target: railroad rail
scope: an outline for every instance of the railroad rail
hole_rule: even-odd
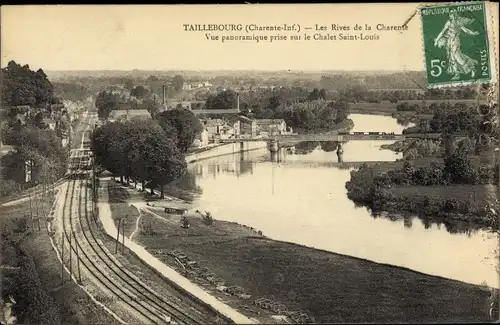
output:
[[[184,306],[180,306],[155,292],[123,268],[99,242],[95,232],[96,222],[92,220],[88,210],[88,180],[89,172],[83,169],[81,163],[69,176],[69,182],[65,193],[66,199],[63,209],[63,240],[70,245],[70,249],[88,273],[119,300],[132,309],[136,314],[149,322],[157,324],[168,323],[169,319],[178,324],[201,324],[207,322],[197,310],[197,316],[192,316],[183,310]],[[77,188],[82,191],[85,193],[76,193]],[[74,204],[79,205],[75,212]],[[79,197],[75,203],[75,195]],[[191,307],[190,312],[194,312]],[[84,207],[82,212],[82,204]]]

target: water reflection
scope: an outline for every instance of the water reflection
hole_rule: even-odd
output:
[[[256,162],[249,160],[245,160],[245,154],[237,154],[233,155],[234,159],[230,161],[217,161],[211,164],[196,163],[188,175],[194,179],[199,178],[203,178],[211,177],[215,180],[219,174],[223,173],[234,174],[237,178],[246,174],[253,174],[253,168]]]
[[[408,229],[412,228],[414,221],[419,223],[426,229],[430,229],[435,226],[440,231],[442,225],[446,231],[451,234],[465,235],[469,237],[476,235],[481,231],[482,227],[478,225],[460,221],[452,221],[441,218],[434,218],[427,216],[404,215],[385,212],[386,211],[378,212],[370,211],[373,218],[384,218],[396,222],[403,222],[403,226]],[[368,207],[367,210],[371,210]]]
[[[403,128],[409,128],[407,127],[413,126],[413,122],[411,122],[411,118],[407,117],[398,117],[396,121],[397,121],[398,125],[405,127]]]
[[[484,281],[498,288],[498,278],[491,252],[497,247],[498,237],[471,225],[383,213],[374,213],[365,207],[358,207],[346,197],[345,183],[350,179],[350,171],[358,164],[349,162],[395,160],[400,155],[387,150],[381,150],[380,145],[391,141],[352,141],[344,145],[344,164],[338,164],[336,150],[324,150],[323,144],[302,144],[298,147],[311,151],[307,154],[291,154],[284,152],[278,162],[273,162],[267,149],[204,160],[190,165],[188,173],[196,179],[195,184],[204,190],[193,201],[194,207],[211,211],[216,219],[238,222],[261,230],[269,237],[384,263],[399,265],[423,272],[479,284]],[[389,117],[353,117],[359,131],[367,131],[370,125],[383,125],[385,131],[397,133],[401,131],[395,120]]]

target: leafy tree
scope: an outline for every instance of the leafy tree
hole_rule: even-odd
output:
[[[160,111],[160,104],[155,101],[147,99],[145,101],[144,99],[143,105],[145,108],[150,114],[153,120],[155,120],[157,115]]]
[[[0,76],[0,82],[2,85],[2,103],[5,105],[12,106],[27,105],[41,107],[54,102],[54,91],[53,86],[42,69],[37,70],[36,72],[30,69],[28,65],[21,66],[14,61],[10,61],[5,68],[2,68]]]
[[[195,138],[202,130],[202,126],[199,120],[191,111],[184,109],[176,109],[172,110],[168,110],[163,112],[158,115],[158,119],[159,123],[165,131],[165,132],[181,152],[186,152],[187,150],[192,144]],[[175,137],[173,137],[172,128],[176,130]]]
[[[209,96],[206,101],[205,105],[205,109],[233,109],[237,108],[237,93],[231,89],[227,89],[229,90],[222,91],[214,95]]]
[[[474,184],[477,182],[478,174],[476,170],[473,167],[471,162],[468,158],[466,153],[460,151],[456,151],[456,152],[449,156],[445,158],[444,163],[445,163],[443,171],[444,175],[450,183],[459,184]]]
[[[173,87],[177,92],[178,92],[182,90],[185,80],[181,75],[176,75],[176,77],[175,75],[172,81]]]
[[[124,131],[124,124],[117,122],[111,122],[113,123],[108,123],[98,128],[92,133],[91,138],[91,148],[97,163],[112,172],[117,173],[118,171],[114,164],[113,158],[110,153],[111,151],[111,147],[120,133]]]
[[[143,86],[141,85],[139,85],[135,87],[130,91],[130,96],[132,96],[138,98],[143,98],[148,94],[148,90]]]
[[[98,110],[98,114],[99,118],[104,119],[108,119],[111,111],[118,109],[119,102],[120,100],[120,96],[110,91],[101,91],[96,98],[95,105]]]
[[[122,181],[124,175],[127,180],[131,178],[142,182],[144,186],[148,182],[152,192],[158,186],[163,195],[163,186],[185,174],[187,165],[183,155],[172,140],[168,138],[162,128],[153,120],[144,121],[138,120],[132,120],[124,123],[116,122],[106,124],[96,129],[92,136],[92,148],[97,162],[103,165],[103,167],[119,175]]]
[[[126,89],[130,91],[134,88],[134,84],[133,80],[129,79],[127,79],[124,84],[125,88]]]
[[[308,100],[314,101],[315,100],[322,99],[326,99],[326,93],[324,89],[319,90],[316,88],[315,87],[308,96]]]
[[[142,182],[143,188],[145,188],[145,182],[153,178],[149,173],[148,166],[149,163],[145,157],[146,151],[152,149],[148,147],[148,142],[152,136],[165,135],[159,124],[152,120],[145,120],[139,119],[137,120],[133,120],[126,122],[126,127],[128,128],[129,140],[129,147],[127,153],[127,161],[129,162],[129,166],[128,174],[132,175],[133,178]]]
[[[349,104],[343,101],[337,101],[336,103],[335,101],[334,107],[337,112],[336,117],[336,121],[337,123],[343,121],[348,118],[349,114],[350,114],[349,109]]]

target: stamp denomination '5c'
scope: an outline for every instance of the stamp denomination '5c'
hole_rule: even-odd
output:
[[[487,22],[484,2],[468,2],[424,7],[420,10],[422,25],[428,87],[443,85],[460,85],[476,83],[489,83],[492,77],[488,43]]]

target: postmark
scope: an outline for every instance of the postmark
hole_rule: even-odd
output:
[[[484,2],[468,2],[464,3],[453,3],[421,7],[420,12],[422,24],[422,31],[427,80],[428,87],[464,85],[478,83],[490,83],[492,79],[491,63],[487,25],[486,7]]]

